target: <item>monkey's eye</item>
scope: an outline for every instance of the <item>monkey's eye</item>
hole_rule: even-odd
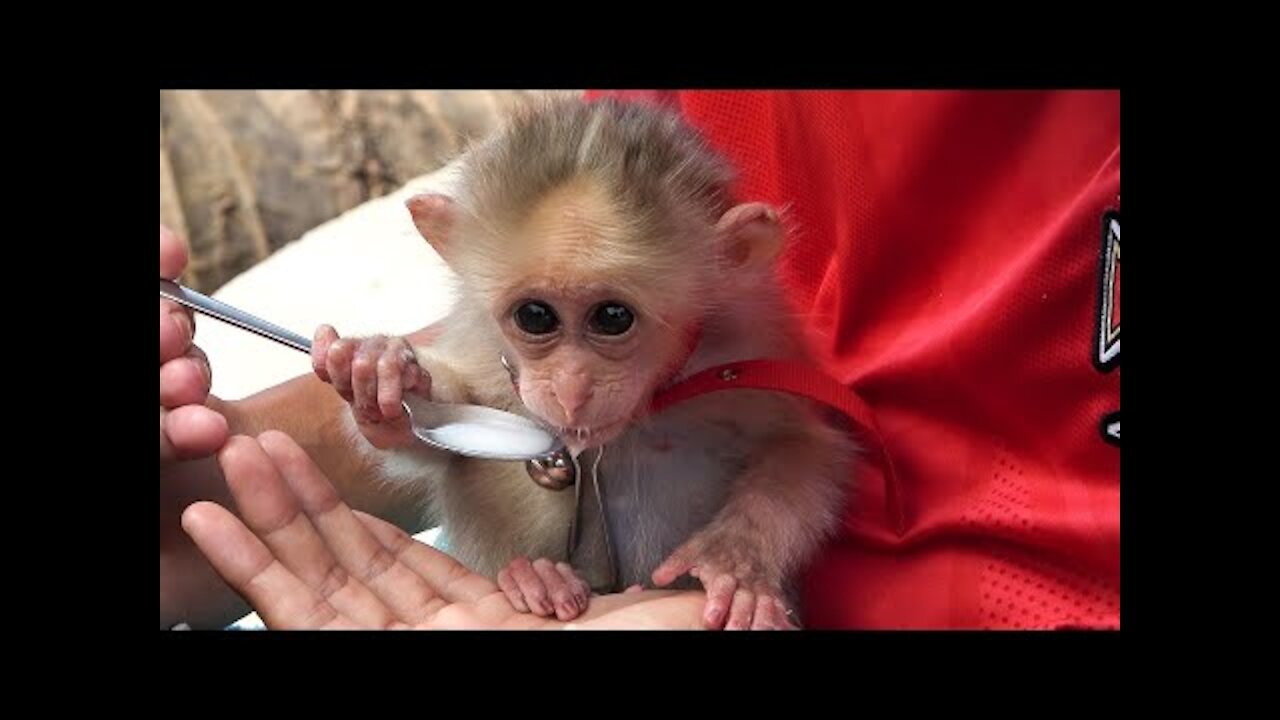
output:
[[[632,326],[634,322],[634,316],[631,310],[625,306],[614,302],[608,302],[598,306],[593,310],[588,322],[590,331],[598,334],[615,336],[625,334]]]
[[[514,318],[518,327],[525,332],[535,335],[543,335],[555,331],[559,325],[559,321],[554,311],[545,303],[534,301],[530,301],[519,306],[514,313]]]

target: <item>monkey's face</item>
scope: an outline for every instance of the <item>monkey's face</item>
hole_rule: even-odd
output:
[[[495,307],[497,318],[512,353],[521,401],[545,421],[557,427],[570,450],[575,452],[607,443],[622,433],[634,418],[643,413],[655,389],[677,371],[685,346],[682,333],[671,325],[673,318],[652,317],[624,293],[602,285],[577,286],[541,283],[515,291]]]
[[[513,176],[492,168],[475,176],[466,209],[461,212],[450,198],[433,194],[416,196],[407,203],[416,227],[457,274],[467,302],[481,302],[500,326],[523,404],[558,429],[572,452],[608,443],[644,412],[655,390],[679,370],[690,350],[690,331],[717,302],[713,297],[750,295],[753,279],[769,267],[782,238],[776,213],[758,202],[735,206],[717,220],[708,216],[708,198],[718,195],[711,186],[684,187],[686,164],[678,163],[670,182],[621,177],[610,183],[599,179],[610,168],[634,165],[637,159],[628,153],[616,163],[579,174],[551,188],[522,193],[518,184],[500,182]],[[662,189],[670,185],[685,191],[666,198]],[[511,158],[500,151],[495,160],[499,168]]]

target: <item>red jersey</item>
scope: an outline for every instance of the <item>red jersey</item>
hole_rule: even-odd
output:
[[[614,92],[672,103],[738,166],[740,198],[789,207],[794,230],[782,259],[781,275],[825,371],[851,388],[872,408],[894,468],[894,488],[871,452],[859,469],[860,485],[839,535],[809,572],[805,602],[808,626],[819,628],[1120,628],[1119,295],[1120,106],[1118,92]]]

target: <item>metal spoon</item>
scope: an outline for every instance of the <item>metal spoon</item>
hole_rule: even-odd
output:
[[[563,482],[560,477],[566,464],[566,450],[557,437],[527,418],[493,408],[464,404],[435,403],[412,395],[405,395],[402,405],[409,417],[414,435],[427,445],[463,456],[493,460],[528,461],[531,475],[547,488]],[[160,296],[209,316],[310,355],[312,344],[308,339],[171,281],[160,278]],[[545,483],[538,477],[544,474],[552,475]]]

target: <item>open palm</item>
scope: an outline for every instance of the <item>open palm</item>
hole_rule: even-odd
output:
[[[257,438],[233,436],[218,456],[241,518],[215,503],[198,502],[184,512],[181,524],[223,579],[255,609],[267,627],[282,629],[503,629],[610,628],[699,629],[705,596],[702,592],[645,591],[594,597],[588,612],[571,624],[518,612],[494,582],[470,571],[450,557],[414,539],[394,525],[347,507],[327,478],[295,442],[281,432],[268,432]]]

